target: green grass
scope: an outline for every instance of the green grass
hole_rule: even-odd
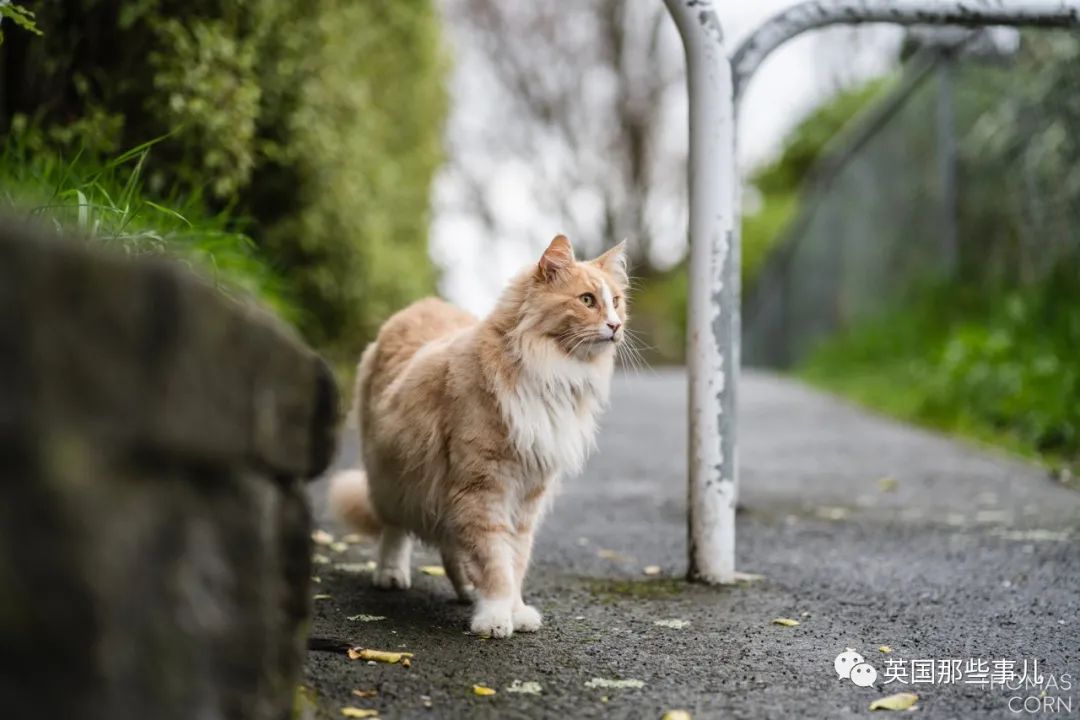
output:
[[[1055,467],[1080,467],[1080,301],[1075,260],[1037,285],[1010,290],[979,288],[941,287],[924,290],[893,312],[869,320],[819,346],[798,371],[809,382],[891,416],[1008,449]]]
[[[188,265],[233,297],[254,296],[291,322],[298,320],[299,314],[281,277],[262,259],[252,239],[236,229],[239,224],[227,211],[209,212],[200,195],[150,191],[144,169],[155,142],[149,142],[113,158],[101,159],[77,151],[68,157],[43,142],[32,129],[16,125],[5,144],[0,159],[0,213],[30,218],[52,227],[58,235],[82,239],[131,256],[146,254],[170,256]]]

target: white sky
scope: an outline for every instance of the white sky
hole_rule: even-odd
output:
[[[739,158],[742,169],[751,169],[774,156],[787,133],[806,113],[837,89],[885,72],[896,55],[902,32],[895,28],[877,26],[857,28],[838,28],[808,33],[779,48],[760,68],[744,96],[739,124]],[[509,163],[490,168],[491,190],[498,206],[506,208],[506,218],[514,238],[488,238],[483,225],[474,218],[441,211],[439,198],[452,197],[457,190],[447,176],[437,179],[435,188],[436,210],[431,233],[431,256],[442,270],[441,295],[473,312],[487,313],[506,280],[540,253],[543,236],[537,236],[536,228],[544,224],[531,199],[527,176],[531,169]],[[455,38],[451,32],[450,43],[461,40],[453,50],[456,63],[451,85],[451,114],[448,133],[450,154],[468,149],[454,146],[455,128],[475,127],[484,117],[471,109],[483,104],[476,101],[485,83],[486,70],[468,50],[467,40]],[[793,0],[754,0],[716,3],[730,51],[760,23],[784,7],[794,4]],[[685,229],[672,229],[680,244],[670,247],[671,262],[683,251]],[[672,129],[672,142],[685,143],[685,120]],[[682,108],[673,109],[685,119],[685,99]]]

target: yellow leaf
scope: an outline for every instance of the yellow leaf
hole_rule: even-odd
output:
[[[353,533],[354,534],[347,534],[340,539],[345,542],[351,544],[355,544],[363,542],[363,538],[361,535]]]
[[[328,594],[315,594],[312,599],[315,601],[328,600],[332,599],[332,595]]]
[[[893,492],[897,487],[898,483],[896,479],[886,475],[878,480],[879,487],[882,492]]]
[[[346,543],[339,541],[337,542],[333,542],[329,544],[331,550],[337,553],[341,553],[345,551],[348,547]]]
[[[373,709],[367,709],[352,707],[345,707],[341,709],[341,715],[350,718],[374,718],[378,717],[378,711]]]
[[[691,716],[689,712],[684,710],[671,710],[662,715],[662,720],[691,720]]]
[[[799,621],[789,618],[780,617],[772,620],[771,623],[788,627],[794,627],[800,625]]]
[[[653,576],[661,574],[661,567],[657,565],[650,565],[643,568],[643,573],[648,576]]]
[[[404,658],[411,658],[414,654],[405,652],[384,651],[355,647],[349,649],[347,652],[348,657],[353,660],[363,660],[381,662],[393,664],[400,662]]]
[[[474,694],[478,696],[491,696],[496,694],[496,690],[485,686],[479,685],[474,685],[473,690]]]
[[[401,660],[401,665],[406,668],[411,668],[411,658],[407,657],[406,657]]]
[[[327,546],[334,542],[334,537],[329,533],[320,529],[318,529],[312,532],[311,537],[312,540],[315,544]]]
[[[432,576],[445,576],[445,570],[442,566],[432,565],[428,565],[426,566],[422,566],[418,569],[423,573]]]
[[[892,646],[884,645],[878,646],[878,650],[882,653],[888,654],[893,652]]]
[[[364,690],[354,689],[352,692],[353,695],[360,698],[371,698],[376,697],[378,693],[377,690]]]
[[[916,694],[908,692],[902,692],[873,701],[868,708],[874,710],[882,709],[887,710],[906,710],[914,706],[918,699]]]
[[[329,564],[331,561],[327,556],[317,553],[312,556],[312,562],[315,564]]]

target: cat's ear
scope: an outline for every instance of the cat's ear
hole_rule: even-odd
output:
[[[565,236],[560,234],[553,239],[539,261],[537,269],[537,277],[544,281],[550,281],[554,279],[562,272],[568,269],[574,264],[575,260],[573,249],[569,241]]]
[[[621,285],[626,286],[628,281],[626,250],[626,240],[623,240],[596,258],[593,263],[614,277]]]

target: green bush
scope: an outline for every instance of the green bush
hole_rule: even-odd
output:
[[[260,256],[252,240],[236,229],[236,223],[225,213],[207,215],[200,196],[171,193],[151,198],[143,185],[143,171],[152,150],[151,143],[105,161],[85,153],[69,158],[40,149],[40,134],[19,125],[0,150],[0,215],[25,216],[54,228],[57,234],[85,238],[127,255],[157,254],[170,256],[188,264],[224,291],[240,299],[256,297],[287,320],[296,321],[300,315],[279,275]]]
[[[871,318],[819,346],[800,370],[807,379],[901,418],[999,443],[1029,454],[1040,454],[1080,464],[1080,365],[1076,360],[1076,348],[1080,347],[1080,286],[1075,282],[1080,259],[1070,257],[1043,281],[1019,289],[945,286],[915,293],[910,303],[883,317]]]
[[[225,210],[249,220],[250,233],[273,265],[281,269],[304,312],[303,332],[315,343],[342,355],[353,355],[390,311],[432,288],[434,276],[427,256],[428,192],[441,157],[440,134],[445,108],[443,81],[445,68],[436,14],[430,0],[379,2],[256,0],[244,4],[213,0],[134,0],[125,3],[76,0],[63,3],[30,3],[45,37],[11,33],[0,50],[0,61],[13,81],[0,88],[0,131],[8,130],[17,114],[27,115],[45,128],[49,143],[108,155],[162,135],[168,136],[153,152],[144,171],[148,190],[156,194],[174,186],[216,211]]]

